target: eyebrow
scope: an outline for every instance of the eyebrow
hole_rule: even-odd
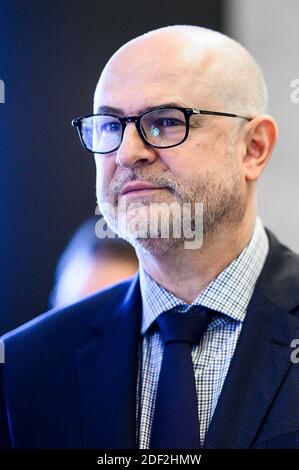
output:
[[[137,115],[151,110],[156,108],[179,107],[188,107],[181,103],[175,102],[167,102],[169,103],[164,103],[148,106],[137,111]],[[124,112],[119,108],[112,107],[110,106],[102,105],[97,108],[97,113],[111,113],[120,115],[124,115]]]

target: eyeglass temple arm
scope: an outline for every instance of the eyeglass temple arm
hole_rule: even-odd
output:
[[[231,113],[222,112],[212,111],[194,109],[194,108],[192,109],[192,114],[199,114],[214,115],[231,117],[236,118],[241,118],[245,119],[249,121],[253,119],[246,116],[239,115]]]

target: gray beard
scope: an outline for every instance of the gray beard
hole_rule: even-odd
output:
[[[240,192],[240,175],[230,167],[225,178],[218,182],[212,173],[206,173],[201,179],[195,178],[178,185],[171,175],[167,179],[162,175],[157,178],[153,177],[141,177],[131,172],[132,180],[137,179],[149,181],[155,184],[168,187],[172,201],[178,203],[182,208],[184,203],[191,203],[191,209],[190,229],[194,230],[196,225],[195,212],[195,203],[201,203],[203,208],[203,215],[201,225],[202,234],[205,240],[224,227],[231,227],[240,223],[243,219],[246,207]],[[184,244],[186,240],[183,221],[181,221],[181,230],[182,236],[176,238],[172,236],[174,228],[173,221],[170,217],[169,238],[163,238],[160,230],[157,238],[150,237],[151,229],[150,222],[145,229],[145,237],[135,237],[129,230],[123,231],[119,229],[117,213],[118,205],[117,197],[124,183],[118,179],[117,183],[112,183],[106,194],[98,195],[98,205],[110,228],[136,248],[152,254],[164,254]],[[105,203],[112,199],[111,204],[114,210],[110,210]],[[149,210],[151,203],[145,201],[144,206]]]

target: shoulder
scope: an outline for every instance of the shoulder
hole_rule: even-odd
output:
[[[44,313],[6,334],[1,338],[5,345],[5,351],[13,349],[16,354],[19,348],[23,349],[27,347],[30,349],[47,344],[57,345],[61,339],[68,344],[80,343],[81,338],[83,338],[88,326],[95,318],[99,321],[103,316],[103,321],[113,316],[114,311],[123,302],[134,279],[134,277],[113,285],[75,303],[65,307],[52,309]]]
[[[299,306],[299,255],[288,247],[279,241],[277,237],[267,228],[266,231],[269,241],[269,251],[262,271],[258,280],[258,284],[257,285],[260,291],[274,303],[279,305],[285,308],[289,311]]]
[[[266,228],[266,232],[269,240],[269,260],[273,263],[278,261],[280,264],[285,265],[287,264],[289,269],[291,268],[291,274],[299,274],[299,254],[290,249],[289,247],[284,244],[276,237],[272,231]]]

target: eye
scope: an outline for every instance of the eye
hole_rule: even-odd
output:
[[[101,132],[109,133],[113,133],[118,132],[121,130],[121,124],[117,122],[113,121],[111,122],[107,122],[101,125],[101,129],[100,127]]]
[[[152,136],[157,137],[161,135],[162,133],[175,131],[179,129],[181,126],[185,127],[185,122],[177,118],[173,117],[164,117],[157,119],[151,124],[150,128],[150,132]]]
[[[166,118],[160,118],[156,124],[157,127],[174,127],[182,125],[184,125],[184,122],[176,118],[168,117],[164,117]]]

